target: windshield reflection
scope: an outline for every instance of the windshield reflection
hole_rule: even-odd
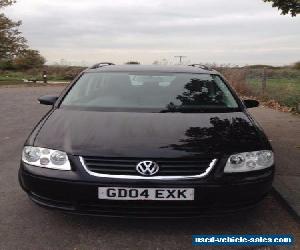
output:
[[[71,107],[89,109],[114,109],[127,111],[131,109],[149,109],[150,112],[201,112],[206,110],[210,111],[214,109],[232,110],[232,108],[238,109],[238,106],[223,80],[218,75],[200,74],[188,74],[174,73],[166,75],[136,75],[133,73],[117,73],[107,72],[105,73],[95,73],[91,74],[87,73],[81,77],[62,102],[62,107]]]

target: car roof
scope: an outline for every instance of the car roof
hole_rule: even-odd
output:
[[[218,72],[212,69],[207,68],[203,67],[195,66],[170,65],[135,65],[131,64],[133,65],[102,65],[98,67],[94,67],[86,69],[85,72],[150,72],[171,73],[191,73],[196,74],[194,73],[207,74],[219,74]]]

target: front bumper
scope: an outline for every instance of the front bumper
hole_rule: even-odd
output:
[[[93,214],[105,216],[160,217],[188,217],[212,215],[234,211],[252,206],[261,200],[271,190],[274,171],[274,167],[265,170],[252,173],[235,174],[225,175],[219,171],[214,171],[206,178],[195,180],[165,181],[159,180],[152,181],[138,180],[120,180],[105,178],[94,177],[89,175],[80,167],[76,168],[75,171],[60,171],[35,167],[21,163],[19,174],[19,180],[22,187],[33,201],[40,205],[51,208],[59,209],[75,213],[86,214]],[[124,201],[102,200],[98,200],[98,186],[126,187],[169,188],[195,188],[195,201]],[[75,162],[78,167],[79,162]]]

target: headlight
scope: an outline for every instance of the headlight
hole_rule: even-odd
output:
[[[44,148],[28,146],[25,146],[23,150],[22,157],[22,161],[26,163],[34,166],[53,169],[62,170],[71,170],[70,161],[69,163],[68,157],[66,153],[61,151]]]
[[[266,150],[261,150],[263,151],[258,151],[241,153],[233,155],[229,157],[224,170],[225,173],[241,172],[245,172],[259,170],[264,169],[270,167],[274,164],[274,155],[272,151]]]

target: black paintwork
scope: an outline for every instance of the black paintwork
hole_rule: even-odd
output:
[[[55,171],[27,166],[22,164],[19,175],[21,185],[26,192],[28,192],[30,198],[39,205],[50,208],[58,209],[74,213],[89,214],[95,214],[105,216],[158,217],[188,217],[214,215],[222,213],[233,212],[240,209],[251,207],[264,198],[266,194],[270,191],[273,177],[273,168],[266,171],[244,175],[224,176],[222,179],[209,182],[205,179],[193,181],[192,180],[167,182],[161,181],[124,181],[122,182],[111,179],[93,178],[80,173],[80,180],[73,180],[76,170],[71,173],[64,173],[64,180],[53,177]],[[169,201],[165,202],[149,201],[99,201],[97,198],[97,190],[99,186],[129,187],[182,188],[195,188],[195,201]],[[33,168],[31,173],[29,168]],[[229,181],[223,182],[224,179]],[[88,180],[82,181],[87,178]]]
[[[261,171],[238,174],[224,174],[224,167],[229,155],[234,153],[270,149],[272,149],[263,131],[246,110],[246,105],[232,92],[239,105],[238,111],[232,112],[186,113],[116,112],[79,110],[60,107],[60,103],[66,94],[76,81],[76,78],[62,93],[51,109],[35,127],[25,144],[65,151],[69,156],[73,171],[61,171],[37,168],[21,163],[19,178],[22,187],[34,200],[41,205],[65,209],[69,206],[78,211],[90,211],[74,206],[80,202],[98,205],[103,205],[96,199],[98,185],[158,187],[194,187],[200,195],[192,206],[205,207],[229,203],[234,207],[243,206],[261,199],[270,189],[274,173],[274,167]],[[166,182],[154,180],[120,180],[95,177],[86,173],[78,159],[79,155],[110,157],[134,157],[147,159],[156,158],[192,158],[213,157],[218,159],[218,163],[210,175],[202,179],[195,180]],[[170,67],[133,65],[119,66],[112,65],[86,70],[90,72],[109,71],[149,71],[195,73],[206,73],[219,74],[215,71],[211,71],[195,67]],[[118,206],[128,206],[130,202],[117,202]],[[108,207],[116,203],[105,202],[104,206]],[[249,106],[257,106],[254,102],[248,102]],[[138,206],[148,206],[140,202]],[[110,215],[115,213],[111,211]]]
[[[38,102],[39,100],[40,104],[47,105],[55,105],[53,104],[57,101],[58,97],[56,96],[48,95],[44,95],[46,96],[42,96],[38,98]]]
[[[143,157],[147,158],[168,157],[172,158],[183,157],[192,157],[219,156],[225,154],[258,150],[263,149],[269,149],[268,143],[259,137],[258,129],[243,112],[225,113],[190,113],[141,113],[82,111],[62,109],[56,109],[51,114],[37,135],[34,141],[35,146],[58,149],[74,155],[89,155],[113,157]]]
[[[251,108],[258,107],[259,106],[259,102],[256,100],[245,100],[243,101],[245,105],[247,108]]]

